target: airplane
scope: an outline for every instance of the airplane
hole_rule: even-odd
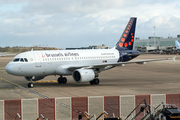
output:
[[[49,75],[56,75],[60,76],[57,80],[59,84],[67,84],[67,78],[62,76],[71,75],[76,83],[81,83],[90,82],[91,85],[98,85],[99,81],[98,77],[100,72],[111,69],[117,66],[123,66],[126,64],[136,63],[139,64],[146,64],[146,62],[166,60],[175,59],[175,58],[152,59],[152,60],[129,61],[140,55],[140,52],[133,50],[134,37],[135,33],[136,22],[137,18],[135,17],[131,17],[122,35],[114,48],[110,49],[102,49],[80,50],[57,50],[35,51],[30,51],[21,53],[15,56],[13,60],[6,65],[5,69],[7,73],[18,76],[24,76],[26,80],[31,81],[27,84],[29,88],[35,87],[32,82],[35,81],[40,80]]]
[[[176,40],[175,41],[176,50],[179,52],[180,52],[180,43]]]

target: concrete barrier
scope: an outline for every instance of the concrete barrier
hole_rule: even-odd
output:
[[[180,94],[152,94],[150,95],[134,95],[106,96],[100,96],[78,97],[68,97],[41,99],[43,98],[37,99],[33,99],[11,100],[0,100],[0,120],[7,120],[12,119],[16,117],[17,113],[21,116],[22,120],[34,120],[38,118],[41,114],[46,118],[48,118],[48,120],[78,120],[78,115],[82,112],[87,112],[91,115],[96,115],[96,117],[104,111],[105,111],[111,115],[114,113],[116,117],[120,117],[124,119],[125,119],[134,108],[144,99],[146,99],[147,104],[151,106],[151,109],[156,106],[163,102],[163,103],[168,104],[175,104],[180,110]],[[133,116],[140,111],[140,107],[144,106],[143,104],[130,116]],[[144,115],[144,113],[142,113],[136,118],[138,119],[142,118]],[[103,116],[100,118],[102,119],[105,117]],[[161,106],[159,109],[163,108]],[[82,119],[85,120],[85,118]]]

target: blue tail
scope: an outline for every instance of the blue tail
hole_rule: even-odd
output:
[[[175,43],[176,49],[179,50],[180,50],[180,45],[178,41],[176,39]]]
[[[138,18],[134,17],[131,17],[123,33],[121,37],[116,45],[116,49],[120,50],[124,48],[128,49],[129,50],[133,50],[134,39],[136,24],[136,19]]]

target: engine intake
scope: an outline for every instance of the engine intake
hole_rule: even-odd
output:
[[[95,78],[95,74],[93,70],[91,69],[76,69],[73,73],[72,75],[75,82],[81,83],[82,82],[88,82],[94,79]]]

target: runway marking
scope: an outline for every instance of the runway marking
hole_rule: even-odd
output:
[[[22,87],[22,86],[10,81],[1,77],[0,78],[0,79],[12,84],[18,87]]]
[[[37,95],[50,101],[55,102],[54,99],[52,99],[43,95],[39,93],[24,87],[15,83],[1,77],[0,78],[0,79],[12,84],[18,87],[28,91]],[[57,101],[56,102],[56,103],[68,109],[71,109],[71,107],[63,103],[61,103]],[[72,108],[73,111],[77,113],[81,114],[84,113],[76,109]]]
[[[1,77],[0,78],[0,79],[12,84],[18,87],[33,93],[39,96],[45,98],[49,98],[41,94],[29,89],[15,83]]]
[[[55,80],[50,80],[52,81],[35,81],[32,83],[59,83]]]

